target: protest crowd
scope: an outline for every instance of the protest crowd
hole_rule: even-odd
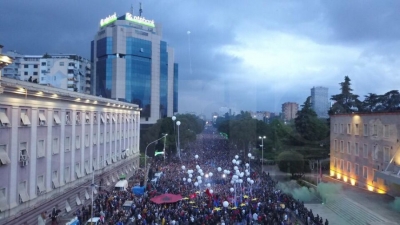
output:
[[[103,224],[127,225],[131,224],[140,225],[219,225],[240,225],[255,224],[278,225],[300,224],[309,225],[328,225],[328,221],[318,215],[314,216],[312,211],[304,207],[304,203],[292,198],[290,194],[284,193],[276,187],[277,182],[269,175],[268,171],[261,172],[260,164],[255,160],[249,161],[248,152],[241,152],[231,145],[212,128],[208,128],[203,133],[198,135],[197,140],[189,145],[187,151],[182,152],[180,160],[177,156],[166,157],[162,156],[154,158],[151,163],[148,175],[148,182],[144,182],[145,192],[141,195],[136,195],[130,190],[134,184],[129,186],[128,191],[100,190],[94,202],[93,210],[96,217],[100,217]],[[168,193],[183,197],[178,201],[171,203],[155,203],[151,199],[156,196]],[[78,217],[83,221],[90,218],[91,205],[77,212]],[[145,176],[145,170],[137,170],[133,176],[134,180],[143,180]],[[232,183],[232,178],[236,175],[241,179],[242,183]],[[154,174],[163,172],[159,179],[154,179]],[[246,172],[243,177],[243,173],[235,173],[235,169]],[[132,201],[128,208],[123,206],[128,201]],[[192,169],[192,173],[187,172]]]

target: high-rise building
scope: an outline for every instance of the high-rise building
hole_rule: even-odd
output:
[[[291,102],[287,102],[283,104],[282,103],[282,107],[283,119],[288,121],[289,120],[295,119],[298,111],[299,105],[297,103]]]
[[[311,89],[311,100],[312,108],[316,113],[319,118],[328,118],[328,111],[330,107],[330,104],[328,94],[328,88],[324,87],[314,87],[312,88]]]
[[[398,196],[400,193],[400,169],[399,144],[400,134],[399,130],[400,126],[400,113],[396,112],[390,113],[368,113],[338,114],[330,116],[331,129],[330,136],[330,175],[335,178],[351,185],[379,193],[387,193],[393,196]]]
[[[166,42],[162,40],[162,28],[160,24],[156,24],[153,20],[148,20],[140,16],[135,16],[130,13],[127,13],[119,17],[115,14],[101,20],[99,30],[95,36],[91,44],[91,54],[93,65],[93,94],[99,96],[115,99],[139,105],[142,109],[142,123],[147,124],[155,123],[158,119],[173,115],[178,109],[178,105],[177,101],[178,97],[178,66],[174,61],[174,52],[173,48],[169,47]]]
[[[56,54],[34,55],[26,55],[20,54],[14,51],[10,51],[5,54],[14,59],[13,63],[3,69],[3,76],[10,78],[37,83],[43,85],[59,88],[82,93],[90,94],[90,82],[91,66],[90,61],[80,56],[72,54]]]

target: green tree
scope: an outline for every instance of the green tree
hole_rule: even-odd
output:
[[[303,155],[297,152],[293,151],[282,151],[277,157],[277,161],[279,169],[284,172],[291,173],[292,177],[296,175],[300,175],[300,176],[304,175],[304,167],[305,163]]]
[[[331,115],[335,114],[348,113],[359,111],[361,111],[362,106],[362,102],[358,99],[359,96],[352,93],[353,90],[351,88],[350,78],[346,75],[344,80],[345,81],[340,83],[341,88],[341,93],[336,95],[333,95],[330,99],[335,101],[335,102],[329,111],[330,116]]]
[[[302,106],[302,110],[298,111],[297,116],[295,119],[295,127],[298,134],[294,136],[297,138],[301,138],[303,140],[298,140],[298,143],[303,144],[318,142],[322,141],[329,137],[329,129],[326,123],[319,119],[314,111],[311,106],[311,97],[308,97]]]

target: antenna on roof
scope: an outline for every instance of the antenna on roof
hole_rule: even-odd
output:
[[[133,10],[134,12],[133,6],[131,3],[131,15],[133,15]]]
[[[140,1],[140,3],[139,16],[141,17],[143,10],[142,9],[142,5]]]

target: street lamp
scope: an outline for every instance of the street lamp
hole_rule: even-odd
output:
[[[262,142],[261,148],[262,146],[262,175],[263,173],[263,164],[264,160],[263,153],[263,140],[266,139],[266,136],[259,136],[259,140],[260,138]]]
[[[181,158],[181,154],[180,153],[181,149],[180,148],[180,141],[179,132],[179,128],[181,124],[181,122],[179,121],[177,121],[176,124],[178,127],[177,129],[178,133],[177,131],[178,135],[178,146],[177,144],[178,150],[178,156],[180,160]]]
[[[251,175],[251,164],[252,154],[250,153],[248,153],[249,161],[249,165],[250,177]]]
[[[151,142],[146,146],[145,151],[145,172],[147,169],[147,150],[150,145],[162,139],[163,138],[167,138],[165,137],[169,134],[165,134],[165,135],[158,139],[152,142]]]

